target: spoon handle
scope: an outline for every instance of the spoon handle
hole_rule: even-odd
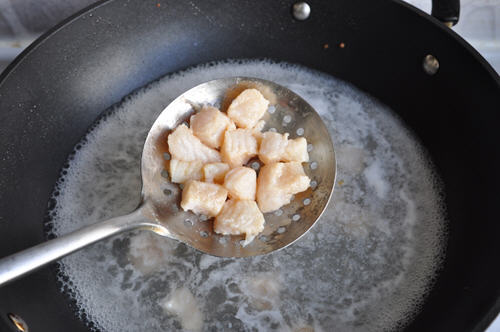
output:
[[[140,208],[128,215],[113,218],[85,227],[66,235],[45,242],[11,255],[4,258],[0,259],[0,287],[8,283],[51,262],[56,260],[98,241],[119,233],[129,230],[136,229],[145,225],[145,219]]]

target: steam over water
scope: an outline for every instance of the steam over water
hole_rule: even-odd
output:
[[[138,205],[140,193],[140,161],[143,143],[150,127],[163,108],[184,91],[202,82],[227,76],[250,76],[270,80],[288,87],[308,101],[323,118],[333,138],[338,166],[337,184],[330,205],[315,227],[295,244],[276,253],[252,258],[228,259],[208,256],[175,241],[144,232],[121,235],[94,245],[62,260],[60,278],[64,290],[74,296],[80,311],[99,329],[105,331],[268,331],[372,331],[394,329],[407,323],[418,310],[442,259],[445,234],[445,222],[438,182],[429,161],[413,136],[386,106],[355,88],[330,76],[295,65],[262,61],[241,61],[205,65],[166,77],[133,94],[101,120],[82,142],[56,188],[59,193],[51,222],[54,235],[61,235],[96,221],[130,212]]]

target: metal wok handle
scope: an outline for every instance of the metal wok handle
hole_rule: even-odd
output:
[[[439,20],[450,27],[458,23],[460,11],[460,0],[432,0],[432,15]]]
[[[130,214],[114,218],[88,226],[71,233],[40,244],[7,257],[0,259],[0,287],[11,281],[16,279],[47,264],[98,241],[122,232],[135,229],[145,225],[141,209],[138,209]]]

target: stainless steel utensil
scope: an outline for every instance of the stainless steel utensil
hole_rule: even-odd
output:
[[[244,257],[265,254],[288,246],[308,231],[319,218],[329,202],[334,187],[336,172],[336,164],[332,141],[326,127],[320,117],[310,105],[299,96],[288,89],[272,82],[255,78],[238,77],[218,79],[201,84],[189,90],[174,100],[159,116],[148,133],[143,150],[141,165],[142,181],[142,201],[138,208],[130,214],[114,218],[91,225],[74,232],[46,242],[4,258],[0,260],[0,286],[39,268],[44,265],[91,244],[121,232],[140,229],[152,231],[159,235],[183,242],[207,254],[226,257]],[[223,111],[228,105],[229,101],[244,89],[250,87],[259,89],[271,104],[264,118],[267,126],[263,129],[290,133],[290,137],[303,136],[307,138],[310,161],[304,168],[311,179],[311,188],[304,192],[296,195],[290,204],[275,212],[265,215],[266,223],[264,231],[248,245],[242,246],[243,236],[223,236],[213,233],[211,221],[179,208],[181,190],[179,185],[169,182],[164,162],[169,159],[167,137],[171,130],[187,119],[199,105],[209,104],[219,106]],[[256,159],[249,162],[252,167],[258,169],[259,163]]]

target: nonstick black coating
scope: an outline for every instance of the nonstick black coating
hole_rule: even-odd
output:
[[[163,75],[201,63],[230,58],[267,58],[300,64],[323,71],[350,82],[378,98],[397,112],[427,148],[444,182],[449,220],[449,239],[445,263],[425,306],[408,327],[408,331],[481,331],[500,310],[500,267],[498,263],[500,226],[498,214],[500,179],[500,129],[500,79],[491,68],[470,46],[438,21],[398,1],[382,0],[372,1],[356,0],[310,1],[312,16],[304,22],[295,21],[290,14],[291,1],[135,1],[117,0],[103,3],[67,21],[29,47],[0,77],[0,258],[45,240],[43,221],[50,195],[60,170],[74,146],[101,112],[134,90]],[[0,327],[12,328],[6,313],[16,313],[24,319],[32,331],[85,331],[89,328],[75,316],[71,304],[58,288],[53,265],[0,289]],[[431,77],[422,70],[422,60],[429,53],[439,58],[440,70]]]

